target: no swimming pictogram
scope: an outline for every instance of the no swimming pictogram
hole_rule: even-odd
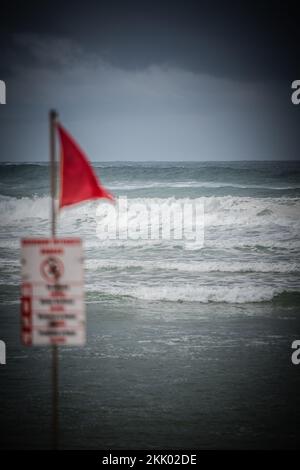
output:
[[[43,278],[48,282],[58,282],[61,277],[63,276],[64,270],[64,265],[62,261],[62,260],[57,257],[51,256],[49,256],[49,257],[43,260],[40,267],[40,271]]]

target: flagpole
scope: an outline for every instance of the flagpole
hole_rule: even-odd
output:
[[[56,238],[56,205],[55,205],[57,181],[56,166],[56,150],[55,141],[56,123],[58,115],[55,110],[51,110],[49,114],[50,134],[50,175],[51,197],[51,237]],[[59,421],[59,400],[58,377],[58,365],[59,360],[58,353],[58,347],[54,344],[52,347],[52,446],[53,450],[58,450]]]

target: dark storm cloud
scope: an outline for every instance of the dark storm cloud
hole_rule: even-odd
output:
[[[4,2],[1,35],[2,56],[0,78],[7,81],[7,105],[0,108],[0,137],[2,145],[1,160],[46,160],[48,149],[47,113],[49,108],[57,106],[62,119],[94,160],[223,160],[246,159],[297,159],[299,144],[297,121],[299,113],[290,102],[290,84],[297,76],[297,31],[294,13],[294,2],[261,2],[241,7],[239,2],[180,2],[96,2],[91,0],[79,3],[53,0],[41,2]]]
[[[71,39],[81,45],[85,50],[98,55],[113,65],[125,68],[142,68],[153,65],[166,64],[218,76],[224,76],[249,80],[271,77],[277,79],[295,75],[295,70],[298,66],[295,50],[295,45],[299,39],[295,0],[286,2],[280,1],[239,2],[159,1],[107,1],[67,2],[53,1],[5,2],[2,8],[2,64],[8,74],[10,64],[17,60],[27,62],[33,59],[29,56],[25,56],[13,40],[15,34],[27,33]]]

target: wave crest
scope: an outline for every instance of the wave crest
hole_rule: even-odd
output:
[[[135,289],[117,287],[105,288],[98,292],[98,295],[111,295],[115,297],[132,297],[140,300],[153,301],[184,302],[240,304],[264,302],[274,301],[279,302],[285,299],[286,303],[290,299],[294,301],[295,297],[300,298],[300,291],[288,290],[266,286],[264,287],[246,287],[230,286],[224,287],[216,286],[212,287],[206,286],[196,288],[188,285],[183,286],[135,286]]]

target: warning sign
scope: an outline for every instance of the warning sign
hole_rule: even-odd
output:
[[[86,330],[85,307],[83,289],[83,262],[82,241],[77,238],[66,238],[62,239],[22,239],[21,254],[22,273],[21,298],[22,342],[27,345],[81,345],[85,344]]]

